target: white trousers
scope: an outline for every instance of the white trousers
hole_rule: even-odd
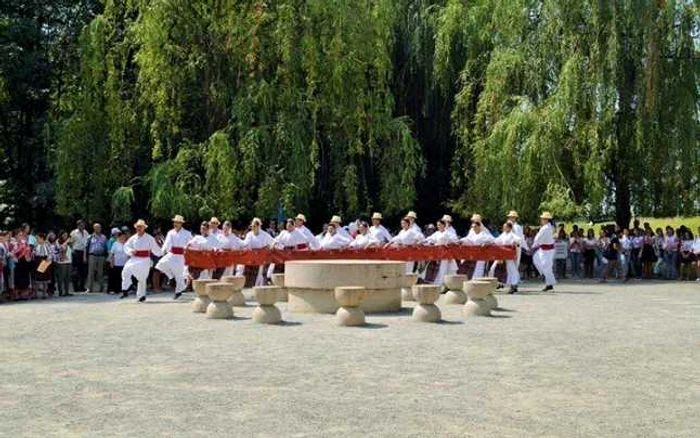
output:
[[[556,280],[553,272],[553,268],[554,250],[546,250],[538,249],[533,256],[533,263],[537,269],[539,273],[545,277],[545,281],[546,285],[556,285]]]
[[[517,286],[520,281],[520,276],[519,271],[517,265],[517,260],[506,260],[505,264],[507,275],[506,284],[510,286]],[[491,266],[489,272],[489,277],[494,277],[496,268],[501,261],[494,261]]]
[[[475,265],[474,271],[472,276],[472,280],[484,277],[485,268],[486,262],[484,261],[477,261]]]
[[[156,265],[155,269],[159,270],[171,280],[175,279],[176,284],[175,289],[175,293],[183,292],[186,286],[185,275],[185,264],[183,255],[168,253],[162,257]]]
[[[125,291],[132,285],[132,276],[136,278],[137,282],[137,297],[141,297],[146,295],[146,285],[151,266],[152,265],[150,257],[131,257],[124,266],[122,273],[122,290]]]
[[[231,275],[239,276],[243,276],[244,272],[245,266],[241,265],[236,265],[232,266],[226,267],[221,277],[226,276],[233,276]],[[235,271],[234,273],[234,269],[235,267]]]
[[[434,284],[438,285],[442,285],[444,281],[445,275],[449,274],[450,261],[448,260],[441,260],[439,263],[439,267],[434,282]]]

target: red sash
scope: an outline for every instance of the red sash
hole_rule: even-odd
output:
[[[171,253],[177,255],[184,255],[184,248],[182,247],[172,247],[170,250]]]
[[[554,250],[554,245],[552,244],[544,244],[540,245],[539,249],[546,251],[550,250]]]
[[[297,244],[296,247],[297,250],[304,250],[308,249],[308,245],[306,244]]]
[[[132,257],[137,257],[146,258],[150,257],[150,250],[137,250],[133,252]]]

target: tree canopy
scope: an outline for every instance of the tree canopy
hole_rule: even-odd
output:
[[[306,211],[317,222],[336,212],[351,217],[379,210],[391,217],[413,207],[429,219],[449,210],[464,216],[475,210],[497,218],[513,207],[530,221],[545,207],[563,218],[614,215],[620,225],[629,222],[631,212],[647,215],[697,214],[700,204],[700,2],[685,0],[552,0],[273,0],[120,0],[55,2],[21,1],[0,10],[0,80],[1,208],[16,220],[48,221],[54,208],[60,216],[123,221],[139,214],[164,219],[177,212],[193,220],[215,214],[233,219]]]

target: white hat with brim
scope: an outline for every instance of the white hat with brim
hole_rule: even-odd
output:
[[[553,218],[552,214],[550,212],[546,211],[544,211],[540,216],[541,220],[542,219],[552,220]]]
[[[409,211],[405,217],[413,219],[417,219],[417,214],[413,211]]]
[[[181,215],[176,215],[172,218],[172,222],[179,223],[184,223],[185,221],[184,217]]]
[[[452,222],[452,217],[450,215],[444,214],[441,220],[445,222]]]
[[[141,227],[146,228],[148,227],[147,223],[144,220],[140,219],[134,224],[134,228],[138,228]]]
[[[215,223],[215,224],[219,225],[220,223],[219,219],[215,217],[212,217],[209,222],[211,223]]]
[[[513,210],[511,210],[507,215],[507,217],[510,217],[519,218],[517,211]]]
[[[372,215],[371,219],[373,219],[382,220],[383,218],[381,213],[376,212]]]
[[[261,219],[256,217],[257,218],[253,218],[251,222],[251,226],[254,225],[262,225],[262,223]]]
[[[298,214],[295,218],[296,220],[300,220],[304,222],[306,222],[306,218],[305,215],[304,215],[300,213],[301,214]]]
[[[330,220],[329,222],[332,223],[341,223],[342,221],[340,216],[336,215],[334,215]]]
[[[471,218],[471,222],[477,222],[481,223],[482,221],[482,216],[479,214],[473,214],[473,216]]]

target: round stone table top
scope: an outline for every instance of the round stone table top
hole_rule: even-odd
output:
[[[292,288],[323,289],[332,290],[336,287],[345,286],[362,286],[369,289],[385,289],[400,288],[405,274],[405,262],[399,261],[373,260],[300,260],[285,263],[285,287]]]

